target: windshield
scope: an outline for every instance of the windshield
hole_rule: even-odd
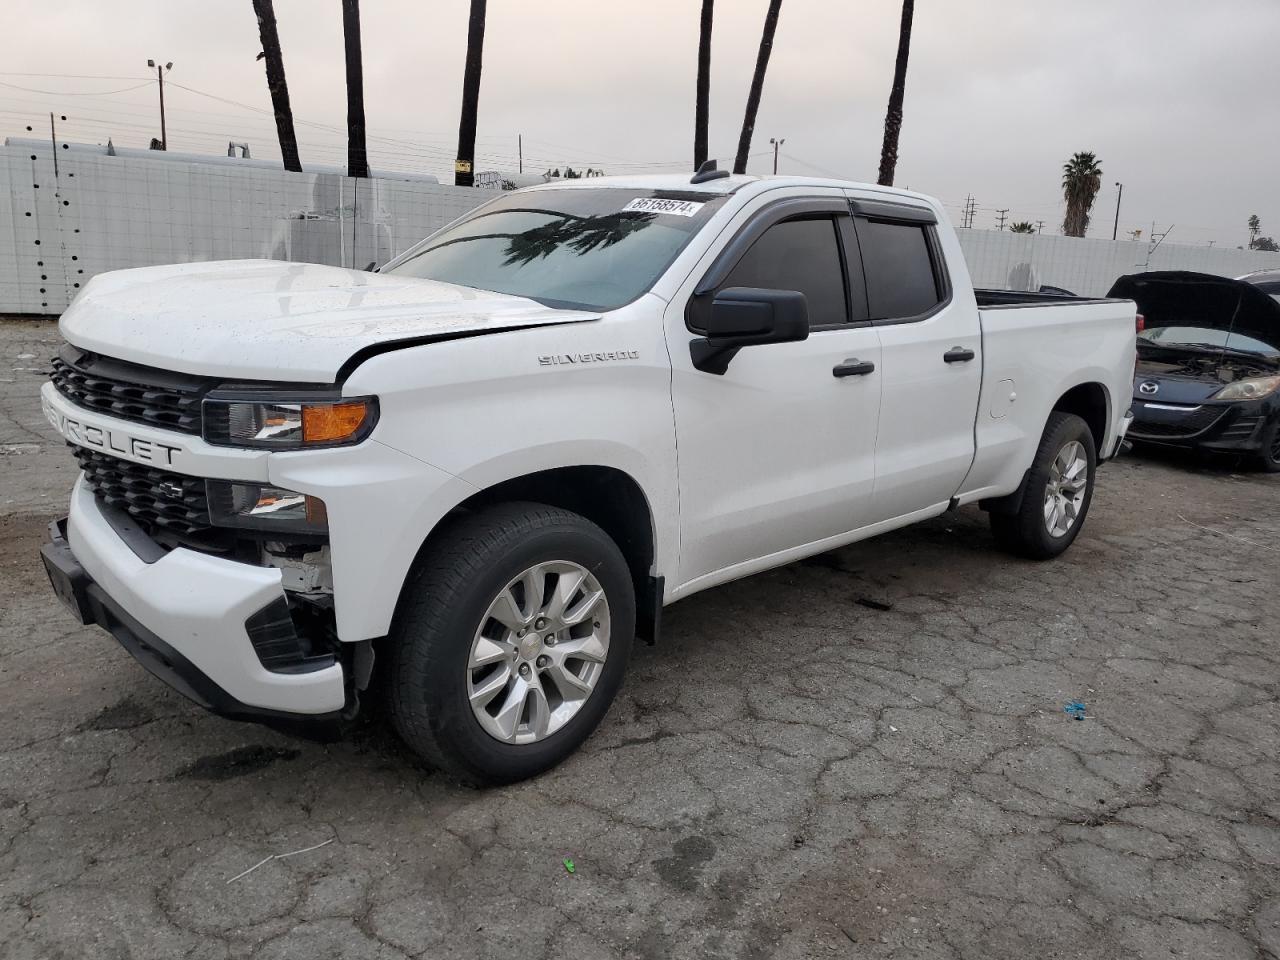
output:
[[[490,203],[465,220],[429,238],[383,269],[382,273],[434,280],[533,299],[547,305],[603,310],[622,306],[646,292],[721,204],[725,198],[621,188],[580,188],[513,193]]]
[[[1280,355],[1276,348],[1268,344],[1243,334],[1212,328],[1205,328],[1186,326],[1167,326],[1147,329],[1138,336],[1142,340],[1159,345],[1182,346],[1200,346],[1214,348],[1222,348],[1274,357]]]

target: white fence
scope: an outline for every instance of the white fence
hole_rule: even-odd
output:
[[[490,197],[492,193],[416,180],[354,179],[333,173],[290,173],[217,157],[204,162],[108,155],[74,148],[54,150],[52,145],[23,141],[0,147],[0,313],[59,315],[86,281],[98,272],[145,265],[241,258],[269,258],[362,268],[372,261],[383,262]]]
[[[371,262],[383,263],[423,237],[492,196],[489,191],[440,185],[419,179],[352,179],[336,173],[293,173],[215,156],[204,162],[176,156],[106,155],[103,149],[25,140],[0,146],[0,314],[60,314],[90,276],[108,270],[165,263],[260,257],[362,268]],[[959,238],[976,285],[991,287],[1055,285],[1083,295],[1103,295],[1118,276],[1143,270],[1149,251],[1145,242],[1115,242],[961,229]],[[1229,276],[1280,265],[1280,255],[1164,243],[1150,257],[1150,269],[1189,269]]]
[[[1152,253],[1147,241],[1117,241],[1017,234],[1006,231],[963,229],[957,231],[973,281],[977,287],[1031,289],[1043,285],[1057,286],[1083,296],[1104,296],[1118,277],[1147,270],[1187,270],[1232,277],[1258,270],[1280,267],[1280,254],[1163,242]]]

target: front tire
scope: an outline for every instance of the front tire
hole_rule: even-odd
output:
[[[520,781],[553,767],[580,746],[600,722],[621,685],[630,654],[635,627],[635,598],[629,567],[614,541],[595,524],[570,511],[535,503],[507,503],[459,518],[431,547],[407,581],[389,639],[389,713],[402,739],[425,760],[463,781],[476,786]]]
[[[1019,508],[1015,513],[991,513],[990,520],[995,541],[1003,550],[1029,559],[1044,560],[1060,555],[1071,545],[1084,524],[1092,498],[1097,464],[1095,440],[1086,422],[1076,415],[1056,411],[1050,415],[1028,477]]]
[[[1280,473],[1280,418],[1277,418],[1264,433],[1261,448],[1257,460],[1259,468],[1265,472],[1272,473]]]

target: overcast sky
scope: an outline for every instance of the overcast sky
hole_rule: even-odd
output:
[[[1280,50],[1280,0],[917,0],[897,183],[941,197],[958,221],[967,194],[978,202],[977,226],[994,226],[996,208],[1009,208],[1009,219],[1044,220],[1046,234],[1061,230],[1061,164],[1076,149],[1096,152],[1105,172],[1089,235],[1110,237],[1118,180],[1125,184],[1120,230],[1175,227],[1168,242],[1244,244],[1247,216],[1258,213],[1266,233],[1280,237],[1280,108],[1274,67]],[[251,0],[5,0],[6,27],[0,39],[0,135],[24,135],[27,124],[47,133],[48,110],[67,115],[58,138],[143,146],[159,131],[155,84],[144,85],[148,57],[175,62],[166,87],[170,149],[222,153],[228,140],[248,141],[255,156],[279,156]],[[479,121],[478,168],[514,169],[517,133],[525,136],[526,170],[569,164],[620,173],[691,165],[694,81],[700,0],[490,0]],[[752,150],[751,172],[769,172],[771,136],[783,138],[781,171],[874,180],[896,47],[900,0],[784,0]],[[420,170],[451,179],[468,15],[468,0],[365,0],[362,11],[370,159],[375,168]],[[345,103],[341,18],[338,0],[275,0],[303,163],[343,163]],[[713,44],[711,145],[724,166],[731,166],[767,0],[718,0]]]

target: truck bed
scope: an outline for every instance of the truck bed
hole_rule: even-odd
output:
[[[1048,292],[974,288],[979,308],[1002,308],[1032,306],[1046,306],[1058,304],[1069,304],[1113,302],[1106,298],[1093,298]]]

